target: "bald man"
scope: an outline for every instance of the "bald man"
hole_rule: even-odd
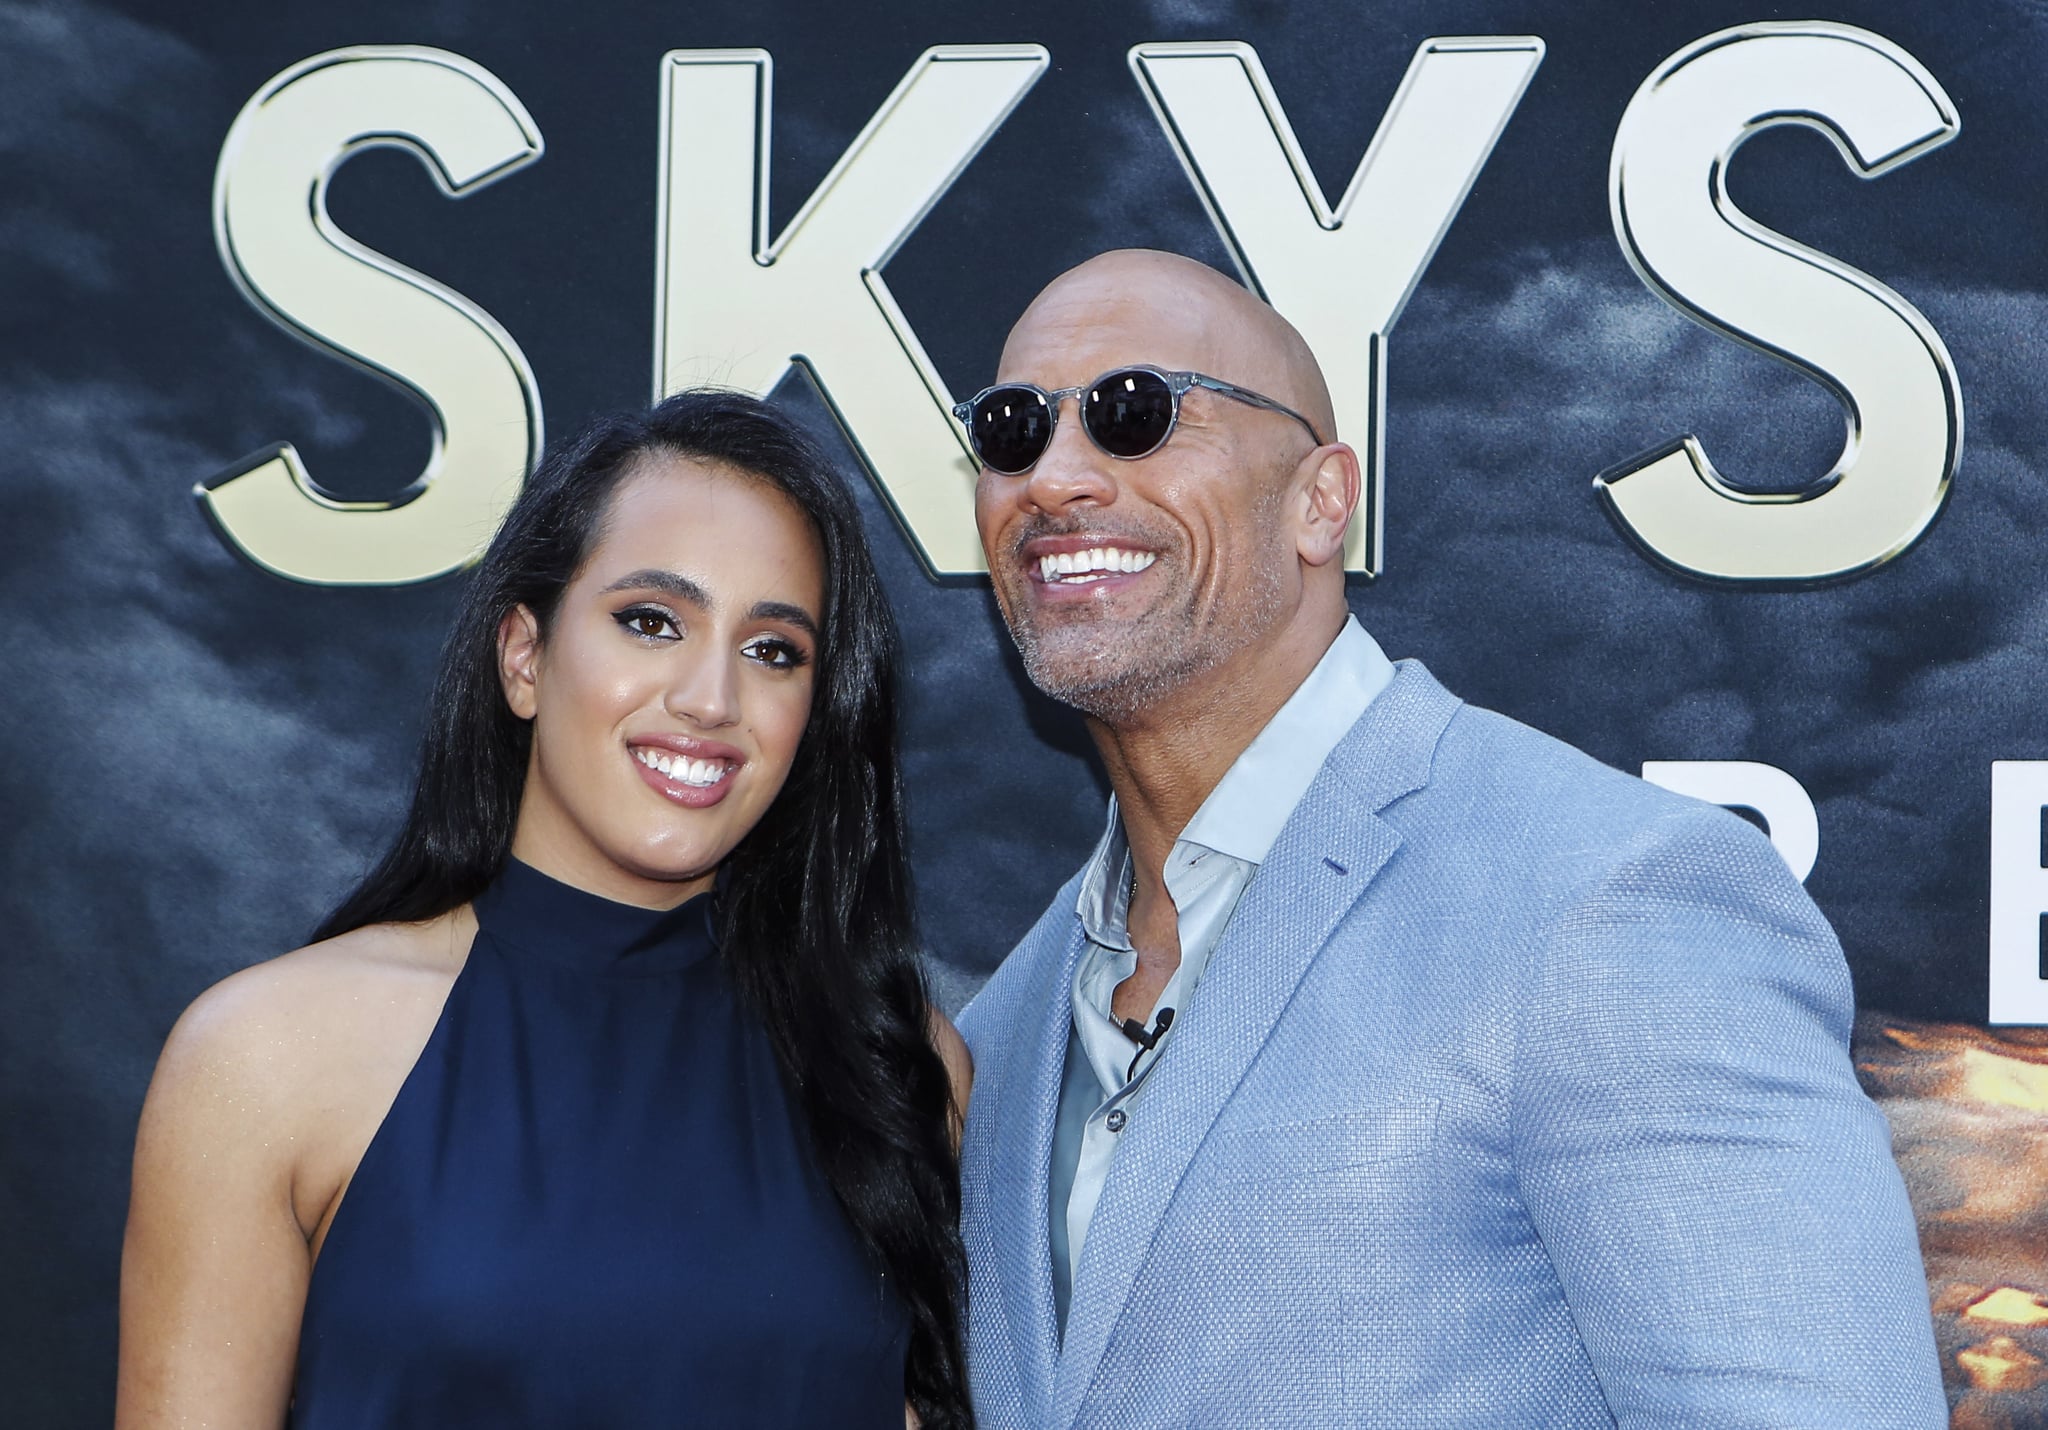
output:
[[[1833,935],[1763,836],[1733,815],[1646,785],[1504,717],[1463,705],[1413,660],[1391,664],[1348,611],[1341,549],[1361,480],[1311,353],[1277,313],[1209,268],[1165,254],[1121,251],[1055,280],[1010,333],[996,386],[959,410],[982,462],[976,511],[999,603],[1034,682],[1083,712],[1115,791],[1100,846],[959,1020],[979,1069],[961,1155],[973,1387],[986,1430],[1081,1426],[1876,1427],[1942,1425],[1946,1416],[1915,1229],[1881,1115],[1860,1092],[1849,1060],[1850,980]]]

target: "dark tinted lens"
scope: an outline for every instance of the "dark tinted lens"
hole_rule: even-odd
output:
[[[1030,468],[1046,450],[1051,437],[1054,415],[1041,394],[1030,387],[1019,386],[996,388],[976,403],[971,413],[970,438],[980,461],[989,469],[1004,474],[1018,474]]]
[[[1081,414],[1086,429],[1098,446],[1115,457],[1130,458],[1145,456],[1165,441],[1174,419],[1174,398],[1165,380],[1157,374],[1136,368],[1105,375],[1082,397]]]

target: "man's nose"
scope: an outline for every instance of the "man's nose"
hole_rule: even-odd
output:
[[[1088,438],[1080,419],[1078,399],[1069,398],[1064,401],[1075,403],[1070,413],[1062,413],[1046,450],[1027,475],[1022,498],[1025,505],[1050,513],[1078,503],[1105,505],[1114,500],[1116,484],[1107,467],[1111,459]]]

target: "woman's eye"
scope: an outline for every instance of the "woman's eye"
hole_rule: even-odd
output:
[[[632,634],[646,638],[655,639],[678,635],[675,621],[665,612],[648,608],[634,608],[617,614],[614,618],[618,623]]]
[[[761,637],[747,644],[743,649],[749,657],[776,669],[790,669],[802,666],[809,660],[807,654],[790,641],[776,637]]]

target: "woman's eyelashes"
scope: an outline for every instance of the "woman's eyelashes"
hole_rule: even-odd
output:
[[[658,606],[635,605],[615,613],[613,619],[630,634],[645,640],[678,640],[682,634],[679,623],[672,613]]]
[[[787,638],[774,635],[761,635],[750,640],[741,650],[751,658],[774,669],[785,670],[799,668],[809,663],[810,655],[806,650]]]
[[[640,604],[613,613],[613,620],[631,636],[644,642],[669,642],[681,639],[684,633],[680,620],[674,613],[662,607]],[[759,664],[775,670],[793,670],[807,665],[812,657],[808,650],[790,638],[773,633],[752,635],[740,648],[743,655]]]

